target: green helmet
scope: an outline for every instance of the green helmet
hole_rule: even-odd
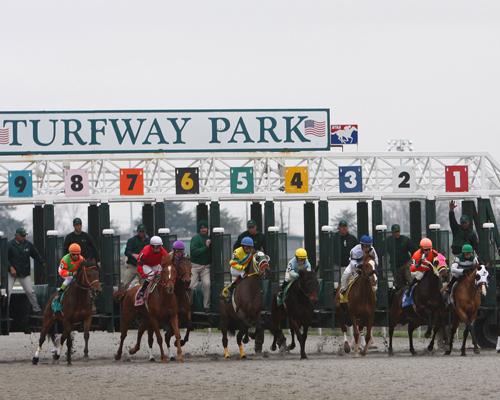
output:
[[[464,244],[462,247],[462,253],[473,253],[473,247],[469,244]]]

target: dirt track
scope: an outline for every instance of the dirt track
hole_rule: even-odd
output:
[[[76,334],[76,349],[73,366],[68,368],[63,360],[59,365],[52,365],[48,346],[42,351],[40,365],[34,367],[30,361],[36,346],[37,336],[18,334],[0,338],[0,400],[24,398],[39,399],[120,398],[120,400],[164,398],[189,399],[245,399],[249,398],[314,399],[339,398],[346,399],[435,399],[439,398],[468,399],[472,398],[498,399],[500,388],[499,370],[500,356],[496,352],[483,350],[480,355],[473,355],[471,350],[467,357],[460,357],[457,349],[451,357],[443,357],[439,351],[431,355],[424,353],[425,341],[416,339],[416,346],[419,356],[410,357],[406,339],[395,339],[395,357],[388,357],[381,338],[375,338],[376,348],[365,357],[339,354],[339,338],[312,336],[308,339],[308,360],[300,361],[297,349],[283,356],[274,353],[256,357],[253,353],[253,346],[247,345],[248,361],[237,360],[238,351],[234,338],[230,338],[231,360],[223,360],[219,331],[211,333],[194,332],[185,348],[186,358],[184,363],[171,362],[164,364],[149,362],[146,341],[138,354],[126,361],[114,362],[113,355],[119,342],[119,334],[92,332],[90,342],[90,362],[82,361],[83,339],[81,334]],[[135,332],[131,331],[125,345],[130,346],[135,338]],[[265,349],[269,348],[270,338],[266,336]],[[70,388],[71,394],[65,392],[63,387]],[[160,353],[155,343],[155,356]]]

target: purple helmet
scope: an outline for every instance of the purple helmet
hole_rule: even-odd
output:
[[[178,240],[173,243],[173,249],[176,250],[185,250],[185,245],[183,241]]]

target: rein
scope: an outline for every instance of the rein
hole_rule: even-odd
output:
[[[99,282],[99,280],[97,279],[91,282],[90,283],[87,274],[87,270],[85,269],[90,268],[94,269],[97,267],[93,266],[91,267],[82,267],[83,271],[84,283],[86,283],[86,286],[85,286],[79,283],[77,279],[75,279],[76,286],[81,289],[87,291],[92,290],[92,285],[97,282]]]

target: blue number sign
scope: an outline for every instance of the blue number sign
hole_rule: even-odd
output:
[[[339,167],[339,183],[340,193],[347,193],[362,192],[362,173],[361,166],[347,166],[343,167]]]
[[[32,175],[32,171],[18,170],[20,171],[8,171],[8,181],[9,197],[33,197]]]

